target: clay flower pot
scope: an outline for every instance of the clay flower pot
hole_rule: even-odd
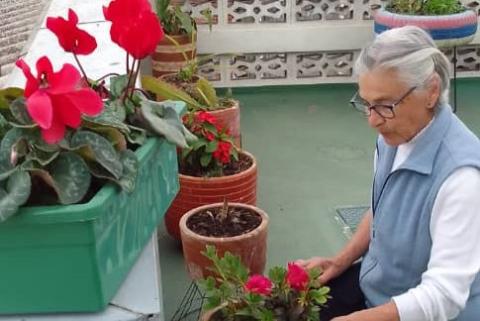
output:
[[[187,64],[190,59],[195,58],[196,54],[196,47],[192,40],[190,35],[170,35],[180,46],[178,47],[166,37],[161,40],[158,44],[155,51],[152,55],[152,75],[155,77],[159,77],[166,74],[176,73]],[[185,60],[184,54],[186,55],[189,60]]]
[[[180,190],[166,214],[164,219],[167,231],[174,239],[180,241],[180,236],[179,223],[182,216],[190,210],[200,206],[213,203],[223,202],[225,198],[228,202],[238,202],[252,205],[256,205],[257,177],[257,164],[254,156],[247,152],[243,151],[240,153],[249,157],[252,161],[251,167],[244,171],[233,175],[218,177],[197,177],[181,174],[179,174]]]
[[[469,43],[474,38],[477,28],[478,19],[475,11],[469,10],[460,13],[448,15],[429,16],[409,15],[394,13],[381,9],[374,11],[374,30],[377,35],[385,31],[394,28],[409,25],[417,26],[428,31],[439,47],[457,46]]]
[[[262,274],[264,270],[266,261],[267,241],[268,223],[269,219],[267,214],[262,210],[254,206],[240,203],[229,203],[229,208],[241,208],[248,209],[258,214],[261,218],[261,224],[249,232],[237,236],[227,237],[209,237],[197,234],[188,227],[187,223],[192,216],[204,210],[222,207],[223,203],[214,203],[195,208],[186,213],[180,220],[180,227],[183,252],[188,274],[193,279],[199,279],[211,274],[207,268],[212,264],[210,260],[201,254],[206,248],[206,245],[215,245],[220,257],[226,250],[239,257],[252,274]]]
[[[217,118],[217,122],[223,127],[228,129],[231,135],[234,139],[234,143],[237,147],[241,147],[241,141],[240,118],[240,110],[239,101],[234,100],[234,105],[230,107],[221,109],[217,109],[212,111],[207,111],[211,114]]]

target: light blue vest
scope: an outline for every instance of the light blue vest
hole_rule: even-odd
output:
[[[372,191],[372,208],[374,215],[370,233],[371,238],[369,248],[362,261],[360,276],[360,286],[366,298],[366,306],[376,306],[386,303],[394,296],[404,293],[409,289],[417,286],[421,281],[421,275],[427,269],[432,243],[429,227],[432,208],[439,189],[447,177],[456,169],[466,166],[480,167],[480,141],[452,112],[450,106],[446,105],[438,109],[434,121],[418,139],[414,148],[407,160],[394,171],[390,173],[397,149],[387,145],[380,136],[377,145],[378,156]],[[480,321],[480,278],[478,274],[471,288],[471,293],[465,309],[455,321]]]

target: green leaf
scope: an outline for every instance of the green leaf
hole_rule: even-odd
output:
[[[165,137],[169,141],[182,148],[188,147],[187,140],[192,140],[197,138],[187,130],[183,124],[174,108],[165,104],[145,99],[141,103],[141,113],[150,126],[156,133]]]
[[[321,270],[318,268],[313,268],[309,270],[308,269],[309,279],[312,280],[316,280],[321,274]]]
[[[221,301],[220,297],[215,296],[213,297],[209,297],[205,298],[205,302],[203,306],[203,309],[208,310],[216,308],[221,305]]]
[[[56,159],[60,153],[60,151],[48,152],[43,151],[39,149],[34,149],[27,155],[26,159],[35,161],[39,164],[43,166],[46,166]]]
[[[71,139],[70,144],[72,148],[80,148],[79,153],[87,160],[93,160],[99,163],[112,174],[118,180],[122,175],[122,165],[120,161],[119,156],[116,151],[108,140],[102,136],[93,132],[87,131],[80,131],[75,133]]]
[[[55,190],[58,196],[60,203],[65,204],[71,204],[79,202],[86,194],[90,185],[91,177],[87,166],[84,160],[80,156],[73,152],[63,152],[48,166],[48,170],[38,170],[34,173],[39,176],[49,185]]]
[[[210,163],[212,159],[212,154],[203,154],[200,159],[200,163],[202,167],[207,167]]]
[[[129,131],[126,135],[127,140],[131,143],[133,144],[142,145],[144,144],[147,138],[147,134],[145,129],[137,127],[130,125],[128,125]]]
[[[0,109],[8,109],[11,102],[12,102],[16,99],[23,96],[24,94],[24,90],[20,88],[12,87],[8,87],[10,88],[0,89]]]
[[[270,269],[268,274],[270,279],[273,283],[277,285],[281,285],[284,281],[287,273],[286,269],[282,267],[277,266]]]
[[[24,97],[19,97],[12,102],[10,106],[10,110],[12,114],[18,122],[19,124],[24,125],[34,125],[36,126],[32,120],[27,110],[26,103],[26,101]]]
[[[101,114],[94,117],[83,117],[85,121],[84,126],[89,127],[96,125],[106,126],[116,128],[124,133],[128,133],[130,128],[125,124],[126,114],[124,107],[120,100],[116,100],[105,104],[103,110]]]
[[[218,142],[216,140],[212,140],[214,141],[209,142],[206,147],[205,152],[210,153],[212,153],[217,150],[218,146]]]
[[[213,133],[216,134],[218,133],[217,128],[216,129],[215,125],[205,122],[206,123],[203,123],[204,128],[208,131]]]
[[[251,293],[247,293],[245,297],[246,301],[250,304],[252,304],[254,305],[259,303],[262,302],[262,298],[259,294]]]
[[[11,128],[11,125],[9,123],[1,113],[0,114],[0,139],[4,136],[7,131]]]
[[[117,129],[112,127],[100,126],[94,126],[90,127],[90,129],[95,132],[100,134],[109,140],[111,144],[115,147],[116,150],[124,150],[127,148],[127,144],[125,136]]]
[[[158,96],[168,100],[177,100],[184,101],[189,109],[193,109],[195,110],[202,109],[206,108],[187,93],[181,89],[165,81],[155,78],[151,76],[143,76],[141,79],[142,84],[142,88],[148,91],[153,93]]]
[[[26,137],[27,135],[22,129],[18,128],[12,128],[5,134],[0,144],[0,155],[8,155],[5,157],[10,157],[10,154],[12,150],[13,146],[17,144],[17,142]]]
[[[207,145],[207,141],[203,139],[199,139],[197,140],[192,143],[191,144],[191,148],[195,151]]]
[[[7,157],[0,155],[0,181],[3,181],[15,172],[17,168],[11,164],[9,159]]]
[[[238,151],[234,146],[231,150],[231,153],[235,161],[238,161],[239,159]]]
[[[320,321],[320,308],[318,307],[319,306],[313,305],[308,309],[307,314],[307,321]]]
[[[31,179],[29,173],[22,171],[17,171],[8,178],[6,186],[6,190],[0,189],[0,222],[4,221],[17,212],[19,207],[25,203],[28,199],[30,194],[31,188]]]
[[[261,321],[272,321],[274,320],[274,316],[272,311],[265,309],[261,309],[260,320]]]
[[[126,191],[130,193],[134,191],[139,164],[138,160],[134,152],[130,150],[123,150],[120,155],[120,160],[123,166],[122,176],[119,181],[119,185]]]
[[[330,292],[330,288],[325,286],[318,289],[313,289],[309,291],[309,294],[312,298],[317,304],[322,305],[326,303],[328,299],[328,293]]]
[[[180,8],[180,7],[175,8],[179,11],[176,12],[176,14],[179,19],[183,29],[188,33],[186,34],[192,34],[192,33],[194,30],[194,23],[192,20],[192,18],[189,13],[182,12]]]
[[[118,75],[120,76],[115,76],[110,78],[110,92],[112,96],[116,98],[121,97],[126,87],[127,87],[128,79],[127,75]]]
[[[215,108],[219,107],[218,97],[217,96],[215,88],[214,88],[208,80],[202,77],[200,77],[198,81],[196,83],[196,89],[199,93],[202,98],[202,99],[201,103],[210,107],[211,108]]]
[[[110,173],[106,170],[99,164],[95,162],[88,162],[87,165],[92,175],[98,178],[105,179],[110,181],[120,186],[124,190],[129,193],[133,192],[135,185],[138,169],[138,161],[136,155],[131,150],[126,150],[121,152],[120,156],[123,167],[123,171],[121,179],[117,179]]]
[[[205,250],[201,252],[202,255],[213,261],[217,256],[216,247],[212,245],[206,245],[206,246]]]

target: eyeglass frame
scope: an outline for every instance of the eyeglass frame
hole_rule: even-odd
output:
[[[395,114],[394,109],[403,102],[403,100],[409,96],[417,87],[417,86],[412,87],[403,95],[395,102],[390,104],[375,104],[371,105],[366,101],[360,96],[358,90],[351,99],[350,103],[355,110],[363,113],[367,117],[371,115],[372,108],[381,118],[386,119],[391,119],[395,118]],[[390,110],[392,114],[391,116],[386,116],[377,111],[376,107],[381,107],[386,108]],[[363,106],[368,108],[360,110],[360,108],[357,108],[357,104],[361,104]],[[364,101],[362,102],[354,99],[358,98],[358,97]],[[368,103],[368,105],[366,104],[364,103]]]

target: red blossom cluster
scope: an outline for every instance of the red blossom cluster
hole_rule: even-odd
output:
[[[306,270],[300,266],[294,263],[288,263],[287,272],[285,278],[286,284],[291,288],[298,291],[305,291],[307,288],[309,280],[309,276]],[[245,285],[245,290],[250,293],[258,294],[267,296],[271,294],[272,290],[272,281],[268,278],[262,275],[251,275]]]
[[[209,112],[203,111],[194,114],[193,120],[191,115],[184,116],[184,121],[191,132],[200,138],[204,138],[209,142],[216,142],[216,148],[212,153],[212,157],[222,164],[228,164],[231,160],[232,145],[231,141],[224,139],[230,136],[229,130],[219,124],[217,118]]]

